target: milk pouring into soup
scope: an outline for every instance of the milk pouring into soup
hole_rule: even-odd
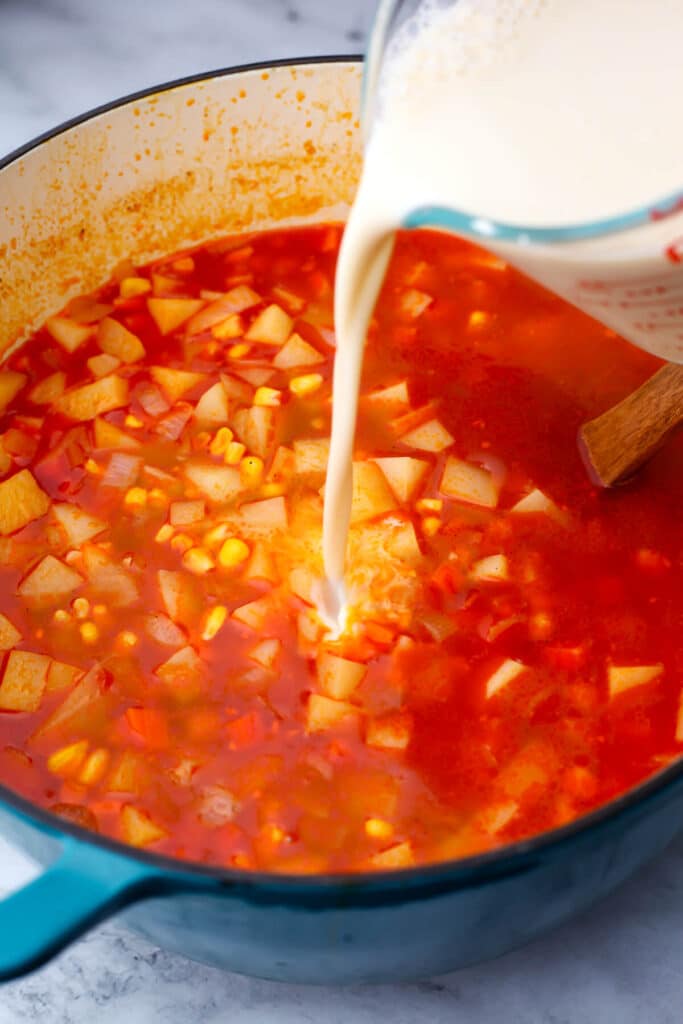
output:
[[[335,370],[333,427],[325,500],[324,558],[328,584],[327,616],[334,620],[343,602],[343,578],[352,486],[351,469],[357,397],[365,336],[391,253],[395,229],[402,225],[447,227],[479,236],[490,249],[644,349],[674,361],[683,361],[683,215],[675,198],[683,180],[683,140],[676,124],[678,98],[683,94],[683,63],[680,58],[683,8],[677,0],[658,0],[654,3],[571,0],[463,0],[446,6],[428,1],[393,34],[383,62],[370,54],[366,115],[371,119],[362,180],[345,232],[337,271],[335,313],[338,344]],[[608,222],[609,233],[596,228],[571,234],[572,226]],[[643,222],[623,216],[651,204]],[[534,237],[533,231],[551,225],[559,230]],[[506,230],[500,226],[525,225],[528,229]]]

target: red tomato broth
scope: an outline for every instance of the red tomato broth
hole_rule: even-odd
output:
[[[2,413],[3,483],[27,466],[54,507],[0,538],[0,610],[22,635],[13,649],[44,654],[80,672],[60,689],[45,688],[36,711],[0,710],[0,763],[3,781],[35,802],[102,832],[174,856],[214,864],[297,872],[348,871],[421,863],[480,851],[563,824],[635,785],[681,752],[676,739],[681,667],[676,635],[683,611],[675,577],[682,553],[675,526],[683,511],[683,446],[675,440],[627,487],[606,495],[590,486],[576,450],[577,426],[643,381],[659,364],[474,247],[434,232],[402,233],[369,336],[357,439],[357,458],[415,456],[430,463],[412,497],[352,528],[349,574],[357,601],[349,632],[335,644],[321,638],[305,587],[320,569],[321,470],[291,474],[286,450],[272,473],[276,449],[329,435],[333,275],[340,230],[324,227],[280,231],[221,241],[138,270],[127,266],[94,297],[66,307],[69,322],[94,323],[108,314],[140,339],[145,356],[112,369],[128,386],[128,398],[99,418],[140,442],[118,470],[132,476],[124,487],[105,486],[114,447],[96,447],[93,416],[75,424],[58,406],[30,401],[32,388],[58,370],[65,374],[66,395],[94,379],[86,361],[101,354],[96,327],[71,355],[43,328],[7,361],[6,369],[29,377]],[[227,396],[233,445],[251,439],[234,424],[262,386],[274,429],[265,449],[232,452],[241,468],[238,505],[285,496],[288,529],[259,537],[230,502],[211,502],[185,474],[188,465],[231,465],[216,438],[221,426],[201,424],[191,415],[200,398],[226,374],[255,371],[251,393]],[[237,285],[254,289],[260,300],[239,313],[241,324],[189,334],[187,319],[163,336],[148,309],[149,296],[203,300],[203,308]],[[249,327],[271,302],[290,312],[293,329],[322,356],[314,366],[273,369],[280,346],[244,340]],[[455,440],[441,452],[411,449],[397,439],[396,414],[379,411],[373,392],[407,379],[410,395],[398,436],[435,417]],[[493,509],[449,498],[438,490],[445,465],[451,456],[491,469],[501,488]],[[312,728],[316,695],[322,691],[320,651],[368,666],[345,700],[318,705],[346,715],[328,728]],[[66,596],[26,600],[17,590],[47,555],[84,577]],[[53,503],[74,503],[106,525],[83,545],[70,546]],[[655,679],[609,698],[608,665],[664,667]],[[174,400],[150,376],[152,365],[205,374]],[[171,615],[161,596],[158,570],[181,573],[183,609]],[[553,499],[555,513],[514,514],[509,510],[535,487]],[[487,582],[471,578],[478,560],[503,554],[510,578]],[[234,610],[269,594],[273,602],[254,629],[232,616]],[[488,699],[486,682],[507,658],[526,668]],[[87,684],[87,699],[61,725],[40,733],[52,714]],[[222,543],[233,536],[247,544],[249,557],[227,565],[220,565]],[[158,667],[180,649],[191,662],[172,678],[159,678]],[[310,395],[287,391],[291,377],[321,376]],[[386,554],[389,534],[409,548],[418,537],[419,555]],[[205,502],[175,510],[185,525],[168,526],[170,502]],[[256,547],[262,562],[258,578],[247,578]],[[223,522],[223,534],[209,543],[208,533]]]

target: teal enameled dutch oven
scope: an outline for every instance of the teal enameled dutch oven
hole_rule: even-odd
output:
[[[683,762],[678,762],[608,806],[564,828],[487,855],[423,868],[345,877],[292,877],[211,869],[127,848],[68,824],[0,787],[1,832],[46,867],[39,878],[0,903],[0,978],[9,979],[38,966],[98,921],[116,912],[153,943],[208,964],[264,978],[317,983],[403,980],[446,972],[514,949],[593,903],[661,850],[677,832],[683,811]],[[303,219],[340,217],[351,199],[360,164],[357,114],[361,64],[356,60],[326,59],[235,69],[174,83],[102,108],[60,128],[5,159],[0,167],[0,351],[5,351],[26,330],[76,294],[98,285],[124,256],[141,261],[221,233]]]

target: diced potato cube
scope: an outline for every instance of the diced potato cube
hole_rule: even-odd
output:
[[[201,603],[194,582],[188,574],[181,571],[159,570],[157,576],[162,601],[167,613],[173,621],[183,624],[191,624],[201,611]]]
[[[407,382],[405,380],[388,387],[370,393],[367,398],[371,405],[387,417],[394,416],[407,411],[410,406],[410,401]]]
[[[402,750],[406,749],[410,743],[412,732],[412,721],[410,715],[398,712],[371,719],[368,723],[366,731],[366,742],[368,746],[379,749]]]
[[[104,377],[116,371],[121,365],[121,360],[105,353],[99,353],[101,354],[88,358],[87,365],[93,376],[98,377]]]
[[[453,443],[454,439],[447,429],[436,419],[431,419],[405,434],[400,438],[400,442],[406,446],[429,452],[439,452],[447,448]]]
[[[93,593],[111,607],[123,608],[135,603],[138,597],[138,590],[134,578],[126,569],[112,560],[108,554],[93,544],[85,544],[82,550],[83,563]]]
[[[78,548],[84,543],[107,529],[107,523],[91,515],[76,505],[67,503],[55,503],[52,507],[52,512],[64,531],[69,545],[73,548]]]
[[[308,701],[307,709],[306,728],[308,733],[321,732],[336,728],[347,728],[357,731],[359,727],[359,712],[357,708],[345,701],[338,701],[319,694],[311,694]]]
[[[0,371],[0,412],[4,411],[13,399],[23,387],[27,379],[25,374],[12,371]]]
[[[116,375],[109,375],[94,382],[65,392],[54,404],[55,408],[65,416],[76,421],[88,421],[105,413],[124,406],[128,405],[128,384],[126,380]]]
[[[150,637],[162,646],[179,647],[186,645],[186,636],[184,632],[174,621],[162,612],[154,612],[145,617],[145,631]]]
[[[268,616],[271,612],[272,608],[272,602],[269,596],[267,595],[236,608],[232,613],[233,618],[255,630],[260,630],[264,628]]]
[[[245,405],[250,405],[253,394],[253,388],[245,381],[241,380],[234,376],[227,374],[221,374],[221,380],[228,399],[236,404]]]
[[[118,762],[113,769],[106,786],[109,793],[140,793],[143,788],[146,773],[144,764],[140,756],[132,750],[125,750]]]
[[[150,376],[160,387],[169,402],[174,403],[179,400],[182,396],[206,380],[206,374],[157,366],[150,367]]]
[[[118,321],[106,316],[98,325],[97,342],[103,352],[118,359],[122,362],[128,364],[136,362],[145,356],[145,349],[139,338]]]
[[[98,666],[94,666],[80,680],[57,708],[43,723],[35,734],[36,738],[56,730],[92,727],[94,720],[107,709],[106,695],[108,687],[108,681],[105,672]]]
[[[251,556],[244,573],[244,578],[248,580],[260,579],[277,584],[279,579],[273,555],[265,543],[258,541],[254,544]]]
[[[41,603],[49,603],[66,597],[83,584],[83,579],[76,571],[53,556],[48,554],[38,564],[22,581],[18,587],[18,593],[22,598]]]
[[[353,485],[351,523],[354,524],[378,517],[396,509],[396,501],[384,475],[375,462],[367,461],[354,461],[353,466]]]
[[[50,499],[40,487],[31,473],[28,469],[23,469],[8,479],[0,483],[0,534],[7,535],[15,532],[46,513],[50,506]]]
[[[287,341],[292,330],[293,320],[283,309],[276,304],[271,304],[258,315],[251,325],[245,336],[248,341],[281,346]]]
[[[36,404],[51,404],[57,400],[63,393],[65,389],[66,375],[63,371],[58,371],[45,378],[33,387],[29,394],[30,401]]]
[[[148,814],[132,805],[126,804],[120,812],[120,823],[122,839],[127,843],[138,848],[146,847],[163,839],[167,836],[167,832],[153,821]]]
[[[373,855],[370,860],[375,868],[383,870],[389,870],[412,866],[415,862],[413,850],[410,841],[405,841]]]
[[[57,343],[68,352],[72,353],[92,336],[94,330],[89,326],[80,324],[66,317],[60,316],[53,316],[46,321],[45,326],[48,332]]]
[[[236,497],[242,490],[242,483],[240,473],[236,467],[216,465],[212,463],[188,462],[184,471],[187,478],[208,500],[216,504],[228,503]]]
[[[202,521],[205,516],[205,502],[199,498],[199,500],[179,501],[171,503],[169,510],[169,520],[172,526],[177,527],[182,527],[195,524]]]
[[[94,420],[94,444],[96,449],[118,449],[126,451],[132,451],[140,448],[140,442],[118,427],[99,417]]]
[[[84,675],[84,671],[79,668],[63,662],[52,660],[50,664],[47,676],[47,691],[50,692],[61,690],[72,686]]]
[[[610,699],[626,691],[649,683],[657,679],[663,674],[664,666],[659,662],[658,664],[646,665],[619,666],[613,665],[608,665],[608,682]]]
[[[325,362],[325,357],[295,331],[289,338],[273,359],[273,366],[279,369],[286,370],[307,366],[312,366]]]
[[[10,651],[0,687],[0,711],[35,712],[40,708],[46,687],[50,658],[44,655],[22,651]]]
[[[228,400],[223,385],[219,380],[204,393],[195,407],[194,413],[195,419],[203,425],[212,426],[219,426],[227,423],[229,416]]]
[[[410,288],[403,292],[399,300],[399,308],[401,313],[412,319],[417,319],[433,304],[434,300],[432,296],[424,292],[414,288]]]
[[[261,641],[253,648],[248,653],[248,657],[270,671],[275,669],[280,655],[282,644],[278,638],[270,637]]]
[[[507,557],[502,554],[496,554],[481,559],[474,564],[470,572],[471,579],[478,581],[506,581],[509,577],[509,566]]]
[[[324,651],[319,657],[317,663],[317,675],[320,688],[325,695],[335,700],[343,701],[350,697],[360,684],[367,673],[367,669],[365,665]]]
[[[486,698],[489,699],[498,693],[510,683],[527,670],[527,666],[517,661],[510,659],[506,659],[493,673],[486,682]]]
[[[392,516],[392,521],[388,523],[385,543],[387,552],[404,562],[413,563],[421,558],[422,554],[413,523],[408,520],[398,520],[394,522]]]
[[[275,408],[267,406],[253,406],[247,410],[241,410],[234,418],[234,427],[240,439],[252,453],[264,459],[267,458],[273,440],[277,413]]]
[[[22,635],[4,614],[0,614],[0,651],[6,651],[12,648],[21,641]]]
[[[290,448],[280,444],[275,453],[268,475],[268,481],[274,483],[288,485],[295,471],[296,462],[294,451]]]
[[[175,684],[183,682],[190,678],[201,677],[204,673],[204,666],[199,656],[192,646],[186,645],[174,654],[154,670],[155,674],[165,682]]]
[[[288,525],[288,518],[287,505],[283,496],[270,498],[243,504],[240,508],[240,517],[242,521],[248,528],[260,531],[286,530]]]
[[[439,487],[440,491],[447,496],[457,500],[487,508],[495,508],[498,503],[498,489],[491,474],[487,470],[450,456],[446,463]]]
[[[135,276],[124,277],[120,282],[119,289],[121,298],[126,299],[134,298],[151,292],[151,282],[146,278]]]
[[[176,298],[149,298],[147,302],[148,309],[159,330],[162,335],[167,335],[188,320],[202,309],[204,305],[203,301],[199,300]]]
[[[254,387],[260,390],[274,375],[274,370],[268,367],[243,367],[235,371],[242,379]],[[267,405],[270,404],[281,404],[278,402],[259,401],[257,397],[258,391],[254,396],[254,403]],[[263,389],[269,391],[273,389]]]
[[[415,494],[425,474],[429,468],[429,463],[421,459],[404,456],[402,457],[393,457],[377,458],[373,460],[381,469],[397,499],[404,503],[409,502]]]
[[[557,506],[554,501],[538,489],[534,489],[528,494],[517,502],[511,509],[511,513],[518,514],[544,514],[555,520],[562,525],[568,525],[569,519],[568,515]]]
[[[323,476],[326,472],[329,455],[330,441],[326,438],[313,438],[315,439],[297,440],[293,442],[295,474],[300,475],[318,475]]]
[[[490,805],[482,811],[476,817],[476,822],[479,828],[489,834],[496,834],[501,831],[510,823],[517,813],[519,809],[519,804],[513,800],[501,801]]]

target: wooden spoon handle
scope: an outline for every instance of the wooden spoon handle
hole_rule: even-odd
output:
[[[667,364],[635,391],[605,413],[581,426],[579,433],[579,449],[592,480],[600,486],[609,487],[624,481],[662,446],[683,420],[683,365]]]

